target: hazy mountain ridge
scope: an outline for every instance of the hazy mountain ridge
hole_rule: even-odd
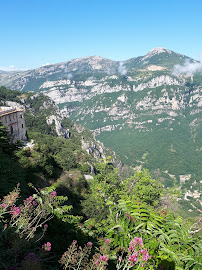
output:
[[[70,79],[74,80],[74,75],[76,80],[83,80],[82,75],[90,73],[89,74],[90,77],[94,76],[99,78],[100,80],[100,76],[117,74],[122,75],[126,75],[127,70],[128,71],[132,72],[132,69],[149,68],[148,63],[152,64],[154,61],[157,66],[158,61],[163,67],[170,67],[166,58],[172,61],[171,65],[178,64],[182,64],[186,58],[190,60],[196,62],[196,61],[186,56],[178,54],[166,49],[162,48],[154,48],[144,56],[137,57],[124,61],[115,61],[105,58],[98,56],[93,56],[80,58],[56,64],[46,65],[36,69],[24,71],[10,72],[2,72],[0,79],[0,84],[4,85],[16,90],[27,90],[27,83],[32,89],[32,91],[36,91],[39,87],[36,86],[43,84],[41,82],[49,80]],[[161,57],[163,53],[163,58]]]

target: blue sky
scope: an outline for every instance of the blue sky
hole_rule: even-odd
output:
[[[119,61],[146,54],[151,49],[155,47],[164,47],[197,59],[202,52],[202,0],[133,0],[47,0],[0,0],[0,8],[1,12],[0,19],[0,69],[28,69],[38,67],[48,63],[55,63],[86,56],[97,55]]]

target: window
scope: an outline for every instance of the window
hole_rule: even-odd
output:
[[[22,127],[23,129],[23,125],[22,123]]]
[[[10,129],[12,135],[13,133],[13,127],[11,125]]]

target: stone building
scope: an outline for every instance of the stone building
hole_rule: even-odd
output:
[[[4,126],[6,126],[9,133],[10,133],[11,137],[11,142],[15,143],[18,140],[25,140],[27,139],[26,134],[26,129],[24,117],[24,110],[23,108],[19,108],[5,107],[1,106],[3,107],[0,107],[0,120]]]

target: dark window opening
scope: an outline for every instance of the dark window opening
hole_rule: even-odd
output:
[[[13,127],[11,125],[10,129],[12,135],[13,133]]]
[[[23,125],[22,123],[22,127],[23,129]]]

